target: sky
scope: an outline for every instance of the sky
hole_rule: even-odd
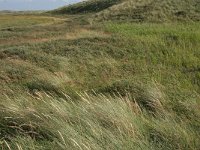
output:
[[[49,10],[53,9],[66,5],[82,1],[83,0],[0,0],[0,10],[31,10]]]

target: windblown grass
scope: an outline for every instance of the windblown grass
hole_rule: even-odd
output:
[[[186,109],[192,111],[188,115],[192,118],[182,118],[176,115],[175,112],[166,106],[164,99],[155,96],[158,89],[157,87],[153,94],[148,95],[154,100],[149,105],[158,111],[152,114],[149,110],[144,107],[140,106],[138,102],[127,95],[122,97],[120,96],[107,96],[99,94],[79,94],[81,99],[78,101],[73,101],[66,95],[66,99],[56,98],[44,93],[40,93],[42,97],[35,99],[29,96],[25,97],[18,96],[13,99],[3,97],[0,103],[1,116],[0,117],[1,122],[0,129],[0,134],[1,148],[4,149],[57,149],[113,149],[153,149],[151,150],[160,149],[180,149],[184,150],[193,149],[198,149],[199,145],[199,129],[200,123],[198,119],[200,117],[199,104],[194,102],[190,104],[182,104],[182,109]],[[155,104],[159,102],[159,106]]]

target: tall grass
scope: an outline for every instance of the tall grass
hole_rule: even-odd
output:
[[[40,92],[40,97],[35,98],[32,96],[28,96],[24,97],[18,96],[14,98],[10,98],[6,96],[2,97],[0,104],[0,141],[2,149],[16,149],[20,150],[33,149],[37,150],[50,149],[75,149],[79,150],[106,149],[153,149],[151,150],[160,149],[179,149],[183,150],[194,149],[198,149],[200,145],[199,131],[200,123],[198,119],[200,116],[200,112],[195,103],[187,104],[182,104],[181,108],[190,110],[192,112],[185,115],[184,119],[176,114],[174,111],[167,107],[166,101],[157,94],[160,89],[156,88],[147,94],[151,99],[150,104],[147,99],[146,101],[150,106],[158,111],[153,113],[143,106],[139,104],[140,102],[132,98],[128,93],[124,96],[117,95],[113,96],[98,94],[79,93],[80,99],[77,101],[71,100],[69,96],[64,99],[53,97],[43,92]]]

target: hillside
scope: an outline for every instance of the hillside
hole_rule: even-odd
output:
[[[84,1],[73,5],[65,6],[61,8],[51,11],[49,11],[53,14],[77,14],[92,13],[99,12],[112,6],[116,4],[117,4],[123,0],[90,0],[88,1]]]
[[[129,21],[138,22],[158,22],[181,21],[200,21],[200,4],[199,0],[144,0],[91,0],[83,2],[77,4],[68,6],[53,11],[50,13],[57,14],[70,14],[91,13],[96,13],[92,18],[93,21],[113,20],[120,21],[126,21],[131,22]]]
[[[101,12],[96,15],[97,20],[125,20],[139,22],[159,22],[180,21],[200,21],[200,1],[196,0],[129,0],[113,6],[112,7]]]

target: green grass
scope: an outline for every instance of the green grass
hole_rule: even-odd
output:
[[[2,14],[2,16],[0,13],[0,29],[2,30],[4,28],[14,27],[27,26],[35,25],[40,24],[50,23],[54,22],[54,18],[44,16],[30,15],[16,15],[10,14],[12,15],[6,14],[7,15]]]
[[[80,16],[46,16],[43,14],[30,17],[18,15],[22,20],[12,22],[14,15],[1,15],[0,20],[6,18],[7,22],[0,22],[0,112],[0,148],[5,149],[109,149],[164,149],[186,149],[199,149],[200,118],[199,104],[200,94],[200,26],[199,22],[157,24],[153,23],[127,23],[107,22],[91,25]]]
[[[134,0],[136,1],[129,0],[125,0],[121,3],[113,6],[108,9],[107,9],[96,14],[94,20],[111,20],[133,22],[154,22],[158,23],[165,22],[177,22],[199,21],[200,15],[199,11],[200,3],[196,0],[164,0],[166,1],[158,0]]]

